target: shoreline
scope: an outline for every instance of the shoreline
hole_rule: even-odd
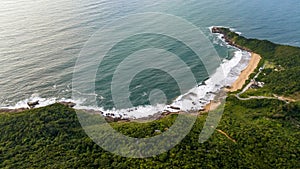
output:
[[[224,85],[223,90],[226,92],[233,92],[238,90],[242,88],[245,83],[249,78],[250,74],[252,74],[257,67],[261,59],[260,55],[259,55],[255,53],[251,52],[251,58],[248,63],[246,68],[243,70],[241,72],[237,77],[237,79],[232,83],[230,87],[225,87]],[[178,110],[179,112],[174,112],[166,110],[163,111],[165,112],[156,113],[152,115],[147,116],[138,118],[134,118],[128,117],[125,120],[128,120],[132,121],[142,119],[158,119],[163,117],[169,114],[178,114],[181,110]],[[220,104],[219,102],[213,102],[212,100],[203,105],[203,109],[193,110],[198,113],[197,114],[214,110],[218,108]],[[103,115],[108,118],[111,118],[112,121],[116,121],[114,120],[120,121],[124,120],[122,117],[116,117],[114,113],[103,114],[105,113],[99,110],[80,109],[76,109],[76,107],[73,109],[78,110],[84,110],[88,112],[91,111],[95,111]],[[28,108],[5,109],[4,109],[0,108],[0,112],[21,112],[25,110],[28,110]],[[229,41],[228,41],[226,37],[222,37],[224,38],[226,43],[227,43],[231,46],[236,47],[244,51],[249,51],[235,45]],[[74,106],[72,102],[72,107],[68,104],[71,104],[71,102],[67,102],[69,107],[73,108],[76,104],[74,102]],[[217,33],[222,34],[224,33],[220,32],[213,31],[214,27],[213,29],[212,27],[212,33]]]
[[[251,58],[247,66],[241,73],[231,86],[228,89],[227,87],[227,92],[234,92],[241,89],[249,78],[250,76],[255,70],[258,66],[258,65],[261,60],[261,56],[255,53],[251,52]]]
[[[261,56],[255,53],[251,52],[251,58],[247,66],[244,70],[242,70],[240,74],[233,84],[228,88],[223,87],[224,91],[227,92],[233,92],[238,90],[242,88],[245,83],[249,78],[250,74],[252,74],[257,67],[261,59]],[[105,115],[106,120],[112,122],[126,122],[133,121],[140,122],[160,119],[172,114],[178,114],[181,112],[171,112],[165,111],[167,112],[158,113],[145,117],[133,119],[134,118],[118,118],[113,116],[107,115]],[[209,101],[203,108],[203,109],[195,111],[194,115],[195,114],[208,113],[206,112],[212,111],[218,108],[221,104],[220,102]],[[70,102],[62,101],[60,102],[56,102],[54,103],[59,103],[66,106],[74,109],[75,110],[79,110],[94,114],[105,114],[101,111],[97,110],[81,109],[77,109],[73,107],[77,104]],[[10,109],[6,108],[0,109],[0,113],[19,113],[30,109],[26,107],[27,108],[22,108]],[[36,107],[39,108],[41,107]]]
[[[241,73],[231,86],[226,89],[227,92],[234,92],[241,89],[249,78],[250,76],[255,70],[258,66],[262,58],[259,54],[253,52],[247,48],[239,45],[237,44],[232,40],[229,37],[223,29],[222,28],[224,27],[212,27],[211,30],[212,33],[217,34],[221,34],[222,36],[221,38],[229,45],[237,48],[241,50],[250,52],[251,54],[251,58],[247,66]],[[236,32],[232,32],[235,33],[236,35]]]

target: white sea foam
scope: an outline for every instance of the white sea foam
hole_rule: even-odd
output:
[[[213,38],[214,36],[213,43],[216,44],[217,44],[221,46],[226,46],[228,48],[234,48],[238,50],[239,50],[239,49],[235,47],[228,44],[223,37],[224,37],[224,35],[219,33],[214,33],[214,34]],[[234,32],[238,34],[239,35],[243,34],[241,32],[237,32],[236,29],[233,28],[229,28],[229,30]],[[212,28],[215,27],[225,27],[226,29],[226,26],[213,26],[209,27],[209,29],[211,33],[212,34],[213,34],[212,32]]]
[[[249,53],[240,50],[236,51],[234,57],[230,60],[224,60],[220,67],[216,69],[216,73],[212,77],[205,81],[205,85],[201,85],[196,87],[192,89],[187,93],[178,97],[173,103],[169,105],[165,105],[161,104],[154,106],[149,105],[136,107],[130,109],[114,110],[105,110],[101,107],[85,106],[81,106],[82,100],[61,99],[51,98],[42,98],[37,95],[33,95],[28,99],[23,100],[18,102],[15,106],[7,107],[11,109],[24,108],[28,108],[27,102],[33,102],[39,100],[39,104],[35,107],[41,107],[63,101],[68,102],[72,102],[76,103],[75,109],[93,110],[103,112],[103,115],[114,115],[114,117],[127,118],[135,119],[138,118],[147,117],[155,114],[165,112],[163,111],[177,112],[179,107],[182,111],[197,110],[203,109],[205,105],[209,103],[216,96],[212,93],[216,92],[225,86],[231,85],[238,77],[241,71],[246,67],[250,57]]]
[[[237,33],[235,34],[241,35],[242,33],[237,31],[235,28],[230,28],[229,27],[230,31]]]
[[[30,102],[34,102],[38,101],[39,105],[38,103],[35,107],[36,108],[44,107],[58,102],[74,102],[72,103],[78,102],[79,104],[79,101],[77,101],[70,99],[63,98],[59,99],[54,97],[49,98],[45,98],[41,97],[37,94],[32,94],[29,98],[19,101],[13,106],[4,106],[0,108],[3,109],[14,109],[25,108],[29,108],[28,104],[26,103]]]
[[[205,105],[211,101],[215,97],[214,93],[219,91],[222,87],[226,86],[230,86],[238,77],[241,72],[247,65],[247,61],[249,60],[250,56],[248,52],[244,52],[240,50],[236,51],[234,57],[230,60],[224,60],[224,61],[218,69],[217,67],[216,73],[212,75],[209,79],[205,81],[205,85],[201,85],[192,89],[187,93],[177,98],[171,106],[180,108],[185,111],[192,110],[196,110],[203,109]],[[167,111],[168,110],[172,112],[178,111],[168,107]]]
[[[20,101],[14,106],[8,107],[4,107],[11,109],[24,108],[28,107],[27,103],[39,100],[39,104],[35,107],[41,107],[56,103],[57,102],[72,102],[76,103],[75,109],[93,110],[101,112],[105,115],[113,115],[115,117],[136,119],[137,118],[147,117],[155,114],[160,113],[167,111],[172,112],[178,112],[178,108],[183,111],[196,110],[203,109],[210,101],[214,99],[215,95],[214,93],[219,91],[223,87],[232,85],[239,75],[240,75],[241,71],[245,69],[248,64],[251,57],[250,53],[245,51],[240,50],[236,48],[233,59],[228,60],[224,59],[222,64],[217,69],[214,74],[201,85],[195,87],[190,90],[186,93],[182,95],[175,99],[173,103],[169,105],[160,104],[155,106],[149,105],[145,106],[141,106],[128,109],[116,110],[115,109],[109,110],[105,110],[101,107],[89,106],[82,106],[83,100],[78,100],[50,98],[42,98],[37,95],[33,95],[28,99]],[[222,40],[222,44],[228,45],[222,38],[222,34],[217,34],[217,39]]]
[[[230,85],[237,79],[241,71],[245,69],[248,63],[250,58],[250,54],[248,52],[237,50],[231,60],[224,60],[220,67],[216,71],[211,78],[205,81],[205,85],[200,85],[193,88],[187,93],[182,95],[175,99],[173,103],[169,105],[165,105],[161,104],[154,106],[149,105],[136,107],[130,109],[112,110],[105,110],[100,107],[96,107],[80,106],[80,103],[74,108],[79,109],[95,110],[100,111],[104,113],[104,115],[109,115],[114,114],[114,117],[131,118],[135,119],[136,118],[148,117],[157,113],[161,113],[165,111],[174,112],[178,112],[178,108],[183,111],[195,110],[199,110],[204,108],[204,106],[214,99],[215,95],[214,93],[219,91],[222,87]]]
[[[29,102],[34,102],[39,101],[39,104],[35,106],[38,108],[39,107],[43,107],[48,105],[53,104],[56,102],[56,98],[43,98],[41,97],[37,94],[32,94],[34,95],[30,95],[32,96],[24,100],[22,100],[18,102],[13,106],[2,107],[2,108],[9,109],[27,108],[28,108],[30,107],[26,104]]]

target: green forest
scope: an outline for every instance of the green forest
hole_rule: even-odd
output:
[[[291,46],[275,44],[275,43],[265,40],[252,39],[248,39],[235,33],[231,31],[227,28],[219,28],[226,38],[228,40],[233,44],[237,46],[255,53],[261,55],[262,59],[260,66],[263,66],[265,62],[271,63],[274,66],[270,67],[266,67],[263,72],[264,76],[260,76],[258,80],[263,81],[266,83],[266,86],[260,90],[262,90],[270,92],[281,95],[294,97],[299,98],[300,93],[300,78],[298,78],[300,73],[300,48]]]
[[[251,95],[260,95],[267,93],[293,98],[295,101],[287,103],[276,99],[254,99],[242,101],[235,97],[233,93],[228,95],[223,116],[213,135],[204,143],[197,142],[208,113],[200,113],[191,131],[180,143],[167,152],[150,158],[125,158],[106,151],[92,141],[85,133],[78,120],[75,110],[57,103],[46,107],[28,110],[18,113],[0,113],[0,168],[132,168],[300,168],[300,104],[299,100],[300,84],[299,76],[300,72],[300,48],[275,44],[264,40],[250,39],[240,36],[226,28],[222,28],[226,36],[237,45],[242,46],[262,56],[261,66],[267,63],[273,66],[267,66],[258,78],[266,84],[263,88],[251,91]],[[157,130],[163,131],[169,128],[178,116],[174,114],[158,120],[146,123],[128,122],[111,122],[111,126],[118,131],[129,136],[142,138],[155,136]]]

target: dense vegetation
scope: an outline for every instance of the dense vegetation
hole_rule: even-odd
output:
[[[111,167],[126,168],[129,166],[133,168],[143,167],[144,168],[165,168],[169,166],[174,166],[174,168],[193,168],[197,167],[212,168],[220,167],[225,168],[249,167],[250,168],[267,168],[282,167],[299,168],[300,141],[299,118],[300,105],[295,103],[289,104],[288,105],[279,101],[264,100],[263,102],[254,100],[241,103],[233,97],[228,97],[227,108],[220,123],[218,128],[237,141],[235,143],[223,135],[216,131],[210,139],[202,145],[197,141],[206,115],[200,116],[197,121],[192,130],[182,142],[168,152],[152,158],[140,159],[133,159],[120,157],[105,151],[97,145],[85,134],[78,121],[75,111],[64,106],[57,104],[46,107],[15,114],[0,114],[0,125],[1,129],[0,136],[1,141],[0,150],[0,167],[15,168],[78,168],[107,168]],[[145,137],[154,135],[157,129],[163,129],[169,127],[177,115],[172,115],[160,120],[144,124],[128,123],[112,123],[111,125],[116,129],[131,136],[140,136]]]
[[[190,133],[176,146],[166,153],[151,158],[137,159],[120,157],[104,150],[93,142],[85,133],[81,127],[74,110],[59,104],[55,104],[47,107],[30,110],[19,113],[0,113],[0,168],[171,168],[291,168],[300,168],[300,102],[287,103],[277,100],[270,100],[266,99],[242,101],[230,95],[227,99],[225,110],[217,129],[209,140],[202,144],[198,142],[200,132],[208,114],[203,114],[199,116]],[[265,75],[258,78],[267,83],[265,87],[256,91],[252,91],[252,94],[260,95],[266,92],[281,94],[297,97],[299,92],[299,76],[300,54],[300,49],[294,47],[277,45],[270,42],[244,38],[224,28],[230,38],[236,43],[262,55],[263,62],[268,61],[269,65],[264,71]],[[147,123],[119,122],[110,123],[112,127],[126,135],[134,137],[150,137],[156,135],[156,130],[166,131],[171,125],[178,115],[171,115],[162,119]]]
[[[263,59],[262,62],[263,64],[266,60],[273,65],[275,65],[271,67],[267,67],[259,78],[259,80],[266,82],[266,86],[262,90],[266,91],[266,89],[276,94],[290,96],[298,96],[300,89],[300,80],[299,76],[300,72],[300,48],[291,46],[275,44],[269,41],[265,40],[252,39],[248,39],[235,33],[230,31],[230,29],[226,28],[220,28],[225,35],[232,43],[236,45],[247,49],[251,51],[261,55]]]

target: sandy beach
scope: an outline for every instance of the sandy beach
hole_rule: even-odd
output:
[[[256,69],[261,59],[261,56],[255,53],[251,53],[251,58],[248,65],[241,73],[238,78],[232,85],[229,89],[225,89],[227,90],[225,91],[232,92],[236,91],[242,88],[246,81],[249,77],[252,72]],[[199,111],[202,112],[208,112],[214,110],[220,106],[220,102],[214,102],[212,101],[206,105],[203,110]],[[2,112],[16,112],[23,111],[23,109],[12,109],[14,110],[7,109],[3,109]],[[151,118],[155,117],[156,118],[161,116],[157,114],[156,114]],[[147,120],[151,119],[149,117],[141,118],[141,119],[145,119]],[[164,114],[162,117],[165,116]],[[178,113],[173,113],[176,114]]]
[[[201,112],[209,112],[214,110],[218,108],[221,104],[221,102],[216,102],[212,101],[205,106],[203,111]]]
[[[255,53],[252,53],[251,56],[251,58],[247,67],[243,70],[238,78],[232,85],[228,90],[229,92],[233,92],[238,90],[242,88],[246,81],[249,77],[254,71],[257,67],[261,59],[261,56]]]
[[[248,65],[241,73],[238,78],[232,85],[229,89],[226,89],[227,92],[233,92],[238,90],[242,88],[245,83],[249,78],[249,77],[254,71],[257,67],[261,59],[261,56],[255,53],[251,53],[251,58]],[[205,106],[203,111],[199,111],[202,112],[207,112],[217,109],[220,104],[220,102],[210,102]]]

